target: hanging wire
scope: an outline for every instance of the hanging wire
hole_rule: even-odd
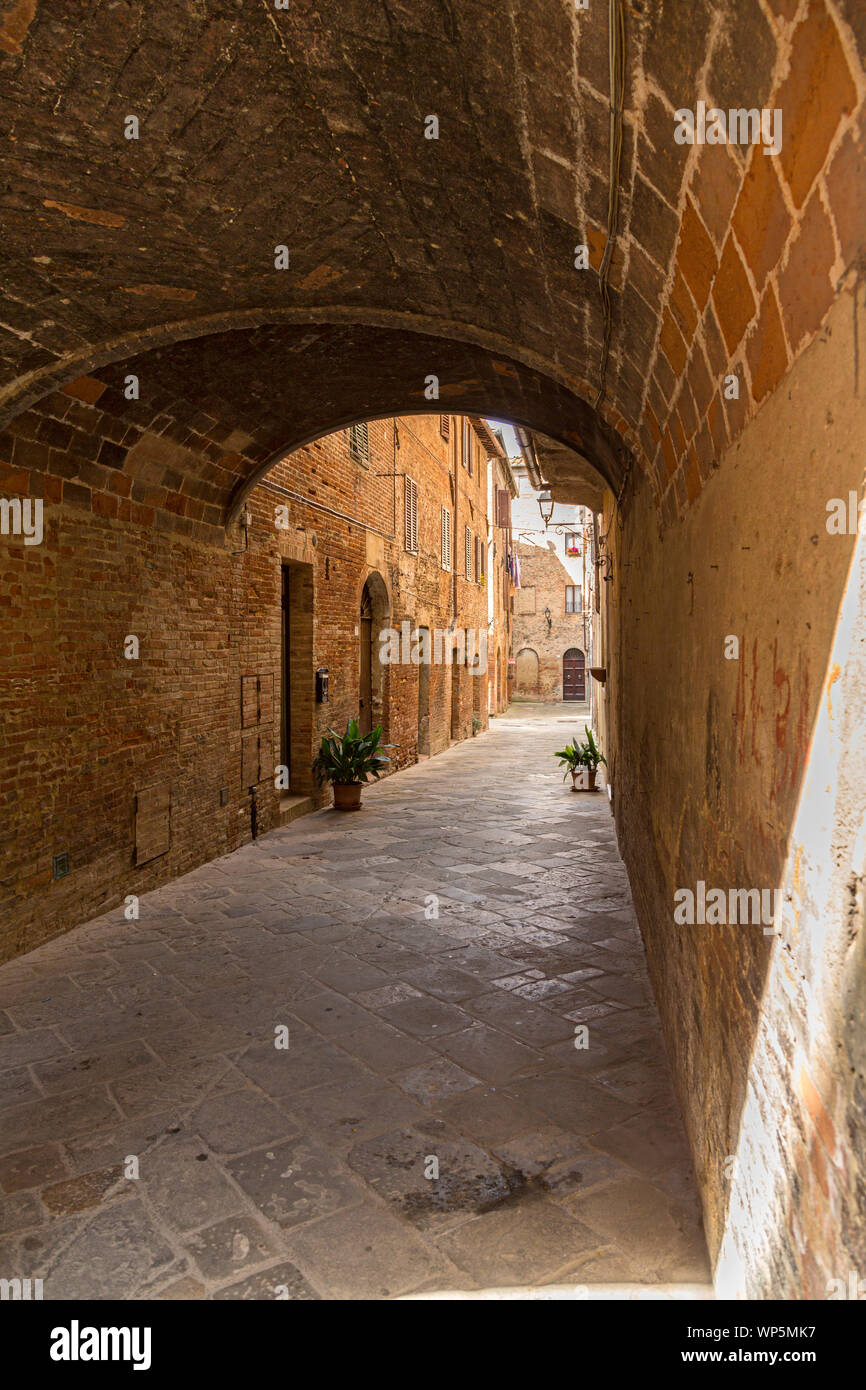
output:
[[[597,409],[605,396],[612,323],[612,307],[609,285],[609,273],[616,242],[619,210],[619,181],[622,153],[622,123],[625,82],[625,28],[621,0],[609,0],[609,71],[610,93],[609,138],[609,173],[607,237],[599,272],[599,280],[604,319],[604,330],[599,389],[595,404]]]

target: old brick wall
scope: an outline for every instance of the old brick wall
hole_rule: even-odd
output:
[[[566,614],[566,586],[574,583],[572,575],[566,568],[557,552],[557,545],[562,546],[562,536],[537,545],[517,544],[516,551],[521,563],[521,587],[515,593],[514,649],[519,668],[521,651],[527,649],[536,653],[538,660],[538,684],[535,689],[521,683],[519,669],[515,695],[551,702],[563,700],[563,655],[574,648],[587,656],[587,626],[589,614]],[[548,607],[551,614],[550,629],[544,614]],[[586,689],[588,698],[590,676],[586,673]]]
[[[616,817],[705,1204],[706,1227],[722,1291],[752,1296],[827,1297],[827,1281],[863,1267],[864,1251],[858,1226],[864,1170],[863,945],[864,812],[862,715],[866,700],[862,656],[866,626],[862,536],[829,534],[827,502],[862,488],[866,421],[862,380],[863,340],[851,294],[844,294],[814,341],[734,446],[682,524],[668,528],[654,545],[645,540],[651,490],[643,486],[627,506],[623,532],[606,510],[615,582],[605,586],[607,687],[602,737],[607,741]],[[695,887],[699,879],[709,887],[783,889],[781,937],[766,936],[762,926],[676,925],[674,890]],[[646,622],[645,595],[666,586],[665,623]],[[738,659],[724,656],[729,636],[739,640]]]
[[[0,649],[3,653],[0,716],[5,736],[0,747],[0,883],[3,957],[19,953],[131,894],[139,895],[250,838],[249,782],[257,782],[259,829],[275,826],[280,807],[272,772],[280,760],[280,564],[286,560],[312,614],[305,686],[293,701],[295,748],[292,762],[306,791],[316,735],[326,723],[340,728],[357,712],[359,667],[357,627],[363,583],[370,573],[382,575],[395,627],[403,620],[448,629],[452,619],[452,575],[440,566],[440,505],[453,503],[448,469],[453,459],[436,417],[398,421],[398,466],[419,484],[419,556],[404,551],[402,477],[394,478],[393,422],[371,422],[369,467],[351,461],[346,430],[313,444],[280,464],[250,498],[251,527],[225,533],[207,502],[170,489],[172,466],[196,467],[196,449],[123,424],[84,396],[105,400],[97,385],[78,383],[34,407],[0,441],[3,494],[44,498],[45,536],[41,546],[4,536],[0,567]],[[385,724],[397,767],[417,757],[417,666],[394,666],[386,674]],[[136,862],[136,795],[167,792],[169,848],[144,862]],[[470,478],[457,457],[459,545],[453,545],[453,562],[463,571],[463,518],[486,538],[486,466]],[[431,676],[431,752],[446,746],[452,735],[451,667],[434,667]],[[454,735],[471,735],[473,712],[486,724],[486,679],[460,674]],[[457,582],[458,627],[487,627],[487,596],[482,584],[460,572]],[[331,704],[312,705],[313,672],[319,665],[331,668]],[[68,852],[70,874],[53,881],[52,858]],[[290,530],[276,526],[274,506],[288,506]],[[125,659],[124,641],[138,637],[138,659]],[[316,508],[285,495],[291,490],[319,504]]]

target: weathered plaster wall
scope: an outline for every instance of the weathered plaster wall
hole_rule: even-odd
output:
[[[842,1017],[842,975],[852,1017],[862,1013],[863,925],[859,894],[862,883],[863,757],[863,600],[849,593],[843,654],[834,653],[835,631],[857,537],[827,533],[827,501],[862,489],[866,432],[863,373],[864,345],[852,293],[836,303],[819,335],[731,449],[686,517],[650,541],[650,491],[642,485],[608,533],[615,579],[605,587],[608,683],[603,735],[611,746],[615,811],[704,1199],[708,1239],[726,1288],[757,1295],[827,1297],[827,1281],[864,1265],[849,1233],[864,1182],[862,1034]],[[762,925],[675,925],[674,893],[701,880],[709,887],[786,889],[780,937],[765,934]],[[739,638],[739,659],[725,659],[727,637]]]

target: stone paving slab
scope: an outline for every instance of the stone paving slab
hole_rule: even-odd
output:
[[[523,706],[496,721],[491,731],[367,789],[359,817],[325,811],[299,820],[142,898],[137,923],[116,909],[0,969],[0,1277],[42,1277],[45,1298],[329,1299],[484,1296],[491,1289],[567,1298],[576,1286],[707,1290],[709,1273],[694,1182],[606,796],[574,795],[562,784],[551,754],[563,735],[550,712]]]

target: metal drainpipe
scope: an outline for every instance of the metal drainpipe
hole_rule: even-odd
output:
[[[457,557],[457,546],[458,524],[457,520],[459,483],[458,472],[458,440],[455,436],[453,456],[454,469],[452,479],[453,522],[451,559],[452,573],[452,606],[453,610],[452,625],[452,631],[456,630],[458,618]],[[460,421],[460,435],[462,441],[463,426],[463,417],[454,417]]]
[[[399,443],[397,420],[395,416],[394,422],[393,458],[392,477],[393,500],[392,513],[392,536],[396,544],[397,530],[397,496],[396,489],[397,467],[397,451],[400,446]]]

